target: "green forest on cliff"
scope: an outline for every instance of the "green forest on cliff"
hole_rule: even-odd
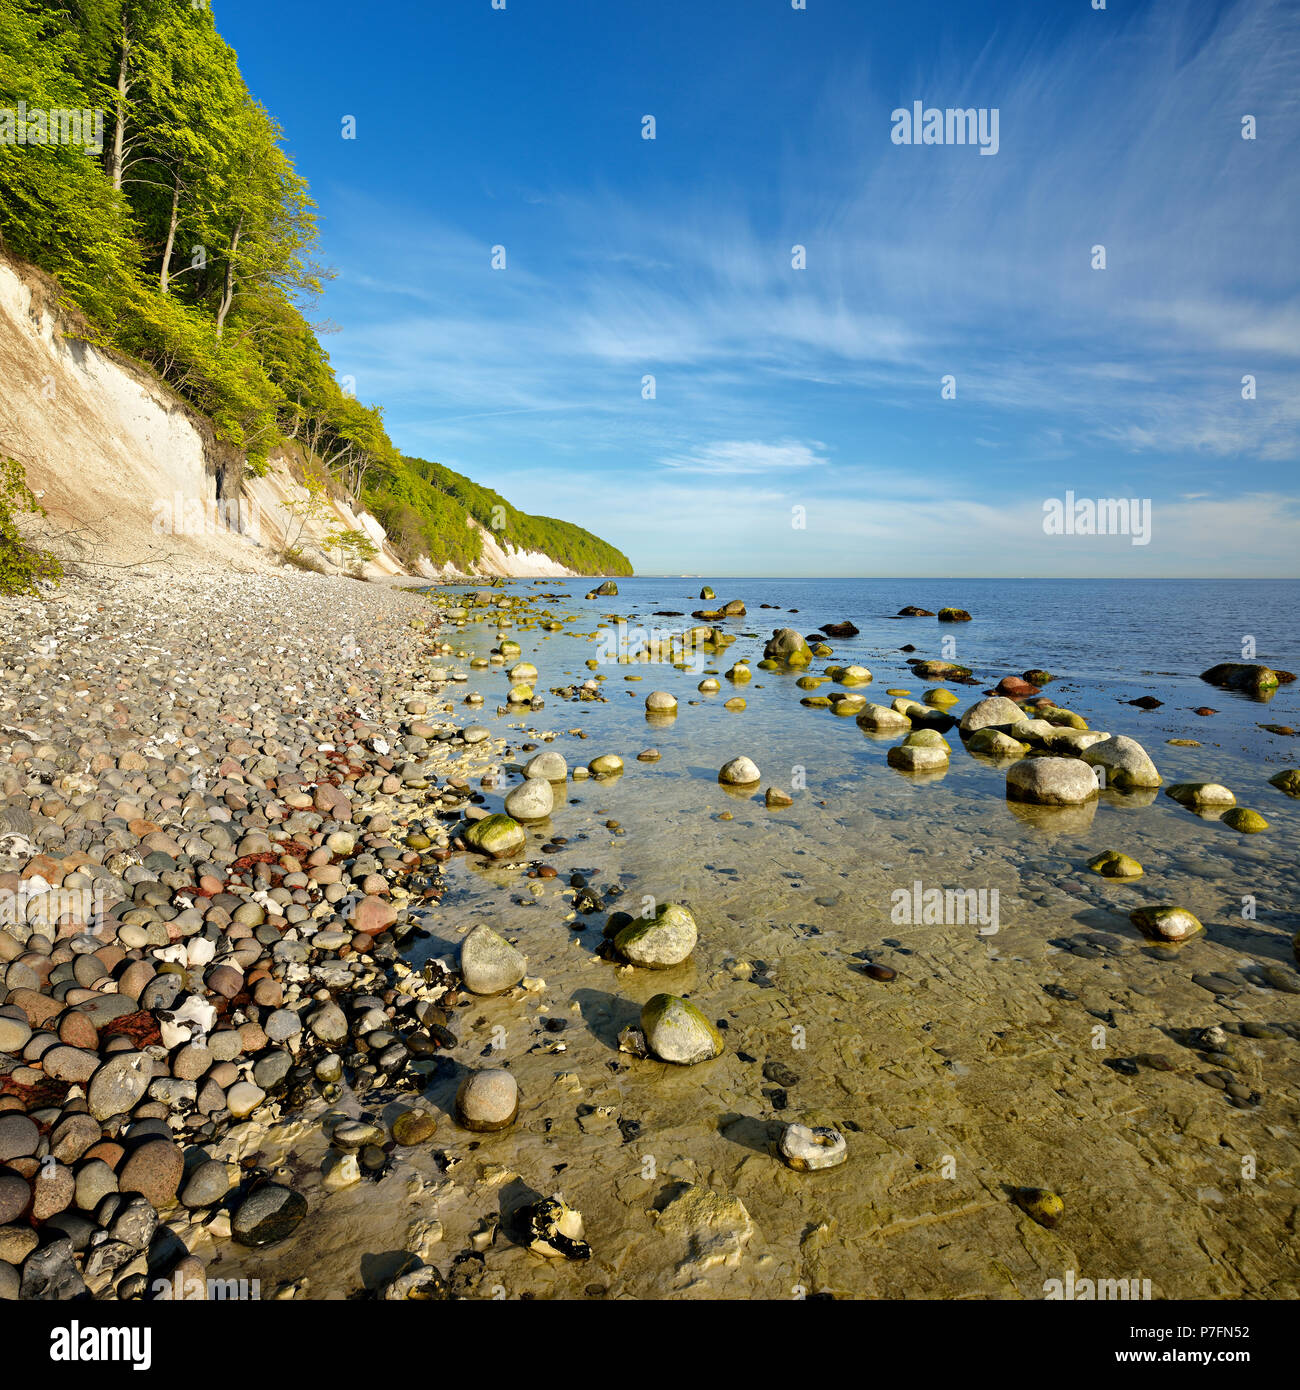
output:
[[[516,548],[542,551],[581,573],[629,574],[625,555],[573,523],[520,513],[494,492],[440,465],[403,457],[390,440],[379,405],[366,406],[344,391],[303,309],[319,293],[326,274],[315,262],[316,208],[283,143],[282,130],[244,84],[234,52],[217,33],[209,8],[182,0],[0,0],[0,246],[56,278],[68,303],[85,317],[90,339],[142,362],[212,423],[218,437],[241,450],[256,473],[278,445],[296,443],[316,470],[367,504],[384,524],[406,561],[427,553],[434,562],[466,569],[482,552],[482,538],[469,516]],[[87,114],[81,142],[67,140],[69,117],[75,132]]]

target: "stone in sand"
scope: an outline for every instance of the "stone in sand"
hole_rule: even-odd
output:
[[[830,1127],[811,1127],[798,1124],[791,1124],[786,1127],[779,1140],[778,1151],[786,1165],[797,1171],[811,1171],[833,1167],[845,1162],[848,1155],[846,1142],[842,1134]]]
[[[724,1046],[721,1034],[694,1004],[678,996],[660,993],[645,1003],[640,1016],[640,1025],[650,1051],[661,1060],[681,1065],[692,1065],[720,1055]]]
[[[461,945],[460,968],[466,988],[475,994],[494,995],[502,993],[520,982],[524,977],[526,970],[526,957],[502,937],[485,925],[481,924],[472,929]]]
[[[686,960],[694,949],[698,938],[697,927],[691,912],[680,904],[660,904],[652,918],[636,918],[615,935],[614,944],[619,953],[632,964],[651,969],[668,969]]]
[[[507,1128],[517,1117],[519,1098],[518,1086],[513,1074],[504,1069],[497,1068],[471,1072],[462,1082],[455,1097],[457,1118],[463,1127],[479,1132],[494,1132]]]
[[[234,1214],[231,1225],[231,1234],[238,1243],[248,1247],[261,1248],[283,1240],[293,1233],[307,1213],[307,1202],[301,1195],[282,1185],[271,1183],[258,1188],[244,1200]]]

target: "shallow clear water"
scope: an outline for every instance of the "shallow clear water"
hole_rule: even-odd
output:
[[[697,695],[700,673],[644,664],[588,666],[601,613],[680,630],[699,601],[700,578],[619,580],[620,597],[584,601],[584,584],[517,583],[508,592],[538,595],[533,614],[578,617],[550,635],[517,614],[508,632],[539,667],[540,712],[498,713],[509,683],[502,669],[469,670],[497,642],[497,624],[476,608],[464,630],[442,630],[466,654],[448,663],[486,703],[461,715],[509,738],[504,783],[485,792],[493,811],[528,752],[550,734],[573,768],[606,751],[622,755],[626,772],[612,781],[572,781],[548,821],[530,828],[526,861],[554,864],[560,876],[544,881],[464,856],[452,859],[427,954],[453,956],[463,932],[482,919],[515,941],[545,985],[536,994],[472,1001],[457,1013],[464,1065],[509,1065],[522,1085],[521,1115],[511,1131],[486,1137],[439,1129],[452,1165],[445,1176],[408,1154],[432,1194],[413,1199],[406,1175],[331,1201],[336,1233],[317,1251],[318,1293],[351,1287],[359,1252],[400,1246],[412,1209],[444,1222],[447,1258],[520,1195],[557,1190],[585,1214],[593,1258],[580,1266],[544,1260],[500,1239],[485,1251],[479,1297],[1041,1297],[1052,1278],[1151,1278],[1155,1298],[1299,1296],[1300,1069],[1294,1035],[1243,1036],[1242,1024],[1296,1025],[1300,998],[1260,972],[1300,989],[1293,963],[1300,807],[1266,780],[1297,761],[1297,742],[1258,725],[1295,725],[1299,684],[1263,704],[1196,679],[1253,633],[1260,662],[1300,668],[1294,613],[1300,584],[950,581],[711,581],[719,603],[741,596],[750,612],[726,627],[743,635],[712,664],[721,672],[742,656],[756,665],[748,685]],[[922,693],[899,647],[973,666],[978,686],[953,685],[956,715],[1002,676],[1041,666],[1058,674],[1048,692],[1097,728],[1138,738],[1169,781],[1220,780],[1271,823],[1267,833],[1244,836],[1156,794],[1104,796],[1083,811],[1030,811],[1005,800],[1006,766],[967,754],[954,730],[949,771],[918,779],[887,767],[890,743],[825,710],[802,707],[795,674],[755,669],[771,629],[849,619],[862,630],[830,659],[871,668],[867,699],[887,704],[889,687]],[[596,956],[606,911],[574,916],[570,873],[586,875],[609,910],[668,900],[689,904],[701,931],[694,957],[669,972],[623,969]],[[687,995],[726,1030],[724,1055],[681,1069],[618,1052],[618,1031],[662,990]],[[689,1183],[742,1202],[753,1226],[709,1254],[707,1233],[693,1243],[660,1214]],[[771,1154],[772,1139],[790,1119],[842,1129],[851,1157],[829,1172],[794,1174]],[[897,894],[917,884],[997,895],[993,921],[900,920]],[[1191,908],[1207,931],[1178,949],[1147,945],[1128,921],[1132,907],[1164,901]],[[796,787],[794,806],[778,811],[717,784],[718,767],[741,752],[758,762],[764,786]],[[1060,1192],[1067,1214],[1053,1231],[1034,1224],[1009,1198],[1022,1185]],[[1105,881],[1085,868],[1087,858],[1110,847],[1135,855],[1147,871],[1134,885]],[[959,627],[885,617],[905,605],[966,607],[975,620]],[[1230,1058],[1210,1058],[1187,1031],[1219,1023],[1230,1029]],[[601,674],[607,703],[562,702],[551,691]],[[643,697],[658,688],[677,695],[677,717],[649,722]],[[450,1110],[455,1076],[430,1087],[433,1104]],[[864,959],[898,971],[889,984],[863,975]],[[1149,693],[1165,703],[1150,713],[1122,702]],[[722,708],[738,689],[748,708]]]

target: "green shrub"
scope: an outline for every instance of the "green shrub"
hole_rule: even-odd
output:
[[[23,466],[14,459],[5,459],[0,465],[0,594],[12,596],[37,592],[37,581],[46,580],[57,583],[63,576],[62,564],[53,554],[30,545],[22,539],[16,524],[15,513],[28,512],[45,515],[44,510],[28,487]]]

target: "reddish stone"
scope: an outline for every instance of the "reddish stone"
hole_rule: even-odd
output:
[[[244,987],[244,979],[242,973],[231,966],[223,964],[214,968],[207,977],[206,982],[208,989],[227,999],[234,999]]]
[[[86,1014],[73,1009],[65,1013],[59,1021],[58,1034],[61,1041],[70,1046],[91,1051],[97,1050],[99,1043],[98,1031]]]
[[[358,903],[351,913],[350,924],[357,933],[373,936],[383,932],[397,920],[397,910],[389,901],[373,896],[368,896]]]
[[[995,689],[995,693],[1012,699],[1026,699],[1039,693],[1041,688],[1017,676],[1007,676],[1000,681]]]

